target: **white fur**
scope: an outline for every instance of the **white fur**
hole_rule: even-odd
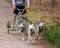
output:
[[[32,29],[35,33],[35,28],[33,24],[29,24],[28,29],[28,44],[30,40],[34,41],[32,42],[35,43],[34,39],[35,37],[34,36],[36,35],[32,36],[30,34],[30,29]]]
[[[37,25],[40,26],[44,26],[44,24],[45,23],[41,22]]]
[[[19,27],[24,27],[24,25],[22,24],[20,24]]]
[[[33,29],[34,31],[35,28],[33,24],[29,24],[29,29]]]

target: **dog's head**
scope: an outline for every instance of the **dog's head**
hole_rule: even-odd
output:
[[[24,24],[21,23],[19,26],[21,28],[22,27],[23,29],[24,25]]]
[[[42,32],[43,31],[44,23],[43,22],[39,22],[37,25],[37,30],[38,32]]]
[[[35,28],[36,27],[32,24],[29,24],[29,29],[34,30]]]
[[[44,23],[43,22],[39,22],[38,26],[44,26]]]

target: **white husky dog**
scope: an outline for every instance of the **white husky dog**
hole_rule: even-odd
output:
[[[31,23],[33,22],[31,22],[28,27],[28,42],[29,44],[30,40],[34,42],[32,43],[35,43],[35,34],[36,30],[35,32],[35,26]]]

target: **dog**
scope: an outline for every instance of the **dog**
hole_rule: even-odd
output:
[[[44,23],[43,22],[39,22],[36,26],[37,30],[37,37],[38,35],[40,40],[41,39],[40,35],[41,35],[42,32],[43,34]]]
[[[24,30],[25,32],[25,26],[23,22],[21,23],[20,23],[19,27],[19,31],[21,34],[21,39],[24,40],[24,34],[25,36]]]
[[[30,40],[34,43],[33,44],[35,43],[35,34],[36,30],[35,32],[35,26],[31,23],[33,22],[31,22],[28,27],[28,42],[29,44]]]

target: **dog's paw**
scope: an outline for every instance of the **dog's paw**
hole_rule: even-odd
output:
[[[35,41],[33,39],[33,44],[35,44]]]
[[[39,41],[41,39],[40,35],[39,37]]]
[[[24,41],[24,38],[22,38],[22,41]]]

